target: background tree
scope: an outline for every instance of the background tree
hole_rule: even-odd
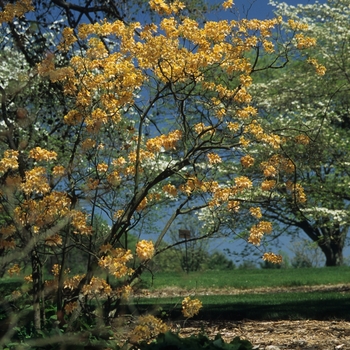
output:
[[[343,264],[343,253],[349,228],[349,139],[349,82],[348,71],[350,66],[349,55],[349,32],[347,28],[349,17],[349,1],[329,1],[325,4],[314,4],[291,6],[284,4],[273,3],[276,7],[276,14],[304,23],[308,28],[307,32],[317,39],[320,49],[316,51],[310,48],[310,53],[327,68],[324,79],[313,73],[312,60],[308,61],[310,65],[305,64],[305,60],[298,55],[289,57],[290,63],[286,70],[266,70],[256,73],[252,91],[256,97],[256,105],[268,124],[289,138],[290,142],[283,145],[283,156],[292,162],[292,176],[303,186],[307,200],[303,204],[289,196],[285,197],[288,187],[282,188],[276,196],[272,197],[265,214],[275,221],[280,223],[282,232],[291,227],[299,229],[320,247],[326,259],[326,266],[335,266]],[[279,162],[269,161],[265,165],[275,168],[282,166]],[[276,181],[281,181],[274,169],[270,174],[270,178]],[[260,154],[266,159],[268,152],[264,153],[259,149]]]

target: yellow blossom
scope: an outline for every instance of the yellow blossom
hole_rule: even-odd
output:
[[[271,263],[280,264],[282,263],[282,259],[283,260],[281,255],[277,255],[273,253],[269,252],[270,253],[265,253],[262,258],[263,260],[271,262]]]
[[[210,154],[207,154],[208,159],[210,164],[217,164],[222,162],[222,160],[218,154],[212,153],[208,153]]]
[[[302,134],[300,135],[299,135],[294,138],[295,142],[301,144],[306,145],[310,143],[310,138],[306,135]]]
[[[233,4],[233,0],[225,0],[227,1],[223,2],[222,6],[225,10],[230,8],[232,7],[234,3]]]
[[[21,270],[20,266],[18,265],[20,264],[14,264],[12,267],[7,270],[7,271],[11,277],[12,276],[15,275],[13,274],[19,275],[19,274]]]
[[[21,184],[21,188],[25,194],[36,193],[40,194],[44,194],[50,191],[50,187],[46,176],[46,169],[42,167],[36,167],[31,170],[26,171],[25,174],[25,180],[26,181]]]
[[[261,189],[264,191],[268,191],[274,188],[276,184],[276,181],[274,180],[264,180],[261,184]]]
[[[174,197],[177,196],[178,193],[176,188],[175,186],[171,184],[166,184],[168,185],[164,185],[162,189],[163,189],[163,191],[169,194]]]
[[[0,160],[0,172],[5,172],[10,169],[14,169],[14,170],[18,168],[18,159],[19,153],[18,151],[10,150],[6,150],[4,153],[3,159]]]
[[[200,309],[202,308],[202,304],[200,300],[196,299],[193,299],[193,300],[189,297],[187,297],[183,299],[182,304],[182,312],[185,318],[190,318],[198,314]]]
[[[251,227],[250,232],[249,239],[248,237],[248,242],[253,244],[255,245],[259,245],[264,234],[270,234],[272,231],[272,225],[270,222],[264,221],[260,221],[259,223]]]
[[[134,328],[130,337],[130,342],[134,343],[138,343],[142,341],[148,341],[156,336],[161,333],[165,333],[168,329],[168,326],[164,322],[157,318],[152,315],[146,315],[144,316],[139,316],[136,322],[136,327]]]
[[[252,166],[254,163],[254,158],[252,156],[248,155],[241,157],[240,161],[243,167],[247,168]]]
[[[248,178],[244,176],[240,176],[242,177],[238,177],[234,180],[237,187],[241,189],[251,188],[252,186],[252,181]]]
[[[71,302],[67,303],[64,307],[64,309],[67,315],[71,314],[78,306],[78,302],[76,300],[75,302]]]
[[[45,244],[49,246],[53,246],[62,245],[62,238],[59,234],[55,234],[45,239]]]
[[[325,66],[322,65],[318,63],[316,59],[312,58],[310,58],[306,61],[311,64],[315,67],[315,69],[317,74],[321,76],[322,76],[326,73],[326,69]]]
[[[105,163],[100,163],[98,164],[97,165],[97,171],[101,173],[104,172],[106,172],[108,169],[108,165]]]
[[[154,246],[152,241],[151,241],[142,240],[138,242],[136,246],[136,253],[139,258],[143,261],[151,259],[154,256],[155,250]]]
[[[72,218],[71,222],[73,226],[75,229],[74,233],[76,234],[91,235],[92,233],[92,228],[91,226],[87,224],[87,216],[86,214],[82,212],[77,210],[73,210],[72,212],[71,210],[71,218]]]
[[[27,12],[32,11],[35,9],[32,5],[32,1],[30,0],[17,0],[17,2],[13,3],[8,3],[5,5],[1,5],[4,6],[2,11],[0,11],[0,23],[7,22],[11,22],[16,17],[20,18],[21,17]]]
[[[65,173],[65,168],[63,166],[57,165],[59,166],[54,166],[53,171],[52,169],[52,174],[55,176],[63,176]]]
[[[29,151],[29,157],[34,159],[37,161],[46,161],[55,160],[57,157],[57,153],[53,151],[49,151],[41,148],[42,147],[37,147]]]
[[[249,210],[252,216],[254,216],[256,218],[260,219],[262,216],[261,209],[258,207],[251,207]]]
[[[57,46],[59,50],[66,51],[68,51],[71,45],[77,41],[77,39],[74,34],[74,29],[69,27],[65,27],[62,32],[62,39],[61,43]]]

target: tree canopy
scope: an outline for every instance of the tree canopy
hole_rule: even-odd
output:
[[[325,76],[321,77],[312,73],[301,56],[290,57],[290,63],[285,70],[263,71],[256,76],[252,90],[256,105],[261,115],[265,116],[265,122],[289,136],[294,142],[283,145],[283,151],[286,157],[292,160],[295,165],[295,178],[299,181],[305,192],[307,201],[301,204],[285,196],[283,190],[267,208],[267,215],[283,225],[292,226],[302,230],[310,239],[318,244],[325,256],[327,266],[341,265],[343,261],[343,251],[349,229],[349,156],[350,152],[349,137],[349,82],[348,71],[350,66],[349,55],[349,32],[347,25],[349,18],[349,1],[329,1],[324,4],[313,4],[293,6],[275,3],[277,15],[287,17],[305,24],[308,28],[306,32],[317,40],[317,50],[310,48],[308,53],[326,68]]]
[[[275,128],[257,111],[251,90],[255,72],[284,67],[295,54],[307,58],[313,74],[324,74],[324,67],[304,50],[315,46],[315,40],[307,34],[305,24],[292,19],[285,24],[291,31],[280,37],[277,30],[284,22],[280,16],[269,20],[238,20],[202,21],[191,18],[185,3],[177,1],[150,0],[148,9],[157,16],[159,22],[139,23],[122,15],[122,7],[109,7],[106,2],[36,2],[34,8],[29,1],[10,3],[1,2],[3,65],[1,80],[1,158],[0,162],[1,198],[1,264],[12,275],[24,270],[32,291],[35,329],[40,330],[45,322],[44,300],[54,293],[59,326],[70,332],[90,301],[103,299],[102,311],[105,318],[131,291],[131,286],[157,251],[169,229],[178,217],[194,213],[207,217],[209,223],[203,239],[219,229],[221,212],[229,212],[231,217],[251,216],[248,241],[258,246],[264,234],[272,233],[272,224],[263,217],[261,206],[284,189],[287,199],[298,205],[306,202],[306,194],[296,174],[295,162],[283,151],[293,142],[302,148],[308,135],[304,128],[290,133]],[[128,246],[128,233],[139,232],[152,213],[161,211],[168,213],[168,220],[162,227],[154,226],[158,237],[155,242],[140,240],[136,245],[135,258]],[[86,270],[74,275],[69,272],[71,255],[80,255],[85,261]],[[282,257],[266,251],[263,259],[278,263]],[[43,268],[51,270],[52,279],[44,279]],[[221,4],[227,11],[232,5],[232,0]],[[102,216],[108,225],[98,224]],[[119,286],[114,290],[112,280]]]

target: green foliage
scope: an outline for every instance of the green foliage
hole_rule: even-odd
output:
[[[210,339],[206,336],[202,334],[192,335],[186,338],[182,338],[178,335],[172,332],[168,332],[160,335],[155,339],[155,341],[149,344],[145,343],[138,345],[131,349],[150,350],[165,350],[169,349],[174,350],[200,350],[204,349],[211,350],[216,350],[220,349],[227,350],[251,350],[253,347],[249,341],[240,339],[239,337],[235,337],[230,343],[226,343],[219,333],[214,339]]]

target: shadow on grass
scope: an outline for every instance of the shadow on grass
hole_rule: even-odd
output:
[[[192,319],[198,319],[211,321],[220,320],[229,320],[236,321],[245,319],[258,320],[298,320],[302,319],[325,320],[332,320],[337,319],[350,320],[350,295],[346,298],[332,298],[309,300],[304,300],[289,302],[275,302],[272,299],[268,304],[259,302],[237,302],[222,304],[206,304],[204,303],[199,315]],[[174,320],[183,319],[180,307],[169,304],[160,304],[159,308],[164,314],[166,313],[168,318]],[[154,304],[145,304],[136,307],[141,312],[147,312],[151,310],[157,310]]]

